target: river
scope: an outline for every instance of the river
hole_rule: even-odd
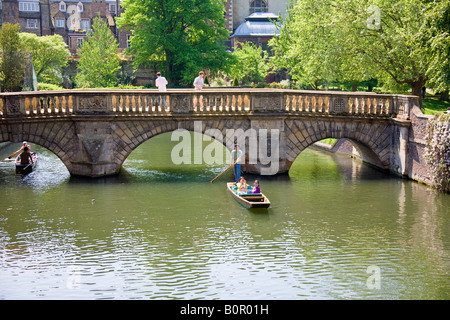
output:
[[[174,165],[171,161],[172,142],[169,134],[163,134],[143,143],[128,157],[119,176],[96,179],[71,178],[62,162],[51,152],[36,145],[31,146],[40,156],[37,170],[25,176],[15,174],[13,163],[3,160],[21,145],[12,144],[0,150],[0,299],[259,299],[450,299],[449,221],[450,195],[438,193],[423,185],[384,173],[345,157],[327,154],[308,148],[297,158],[288,175],[276,177],[259,177],[262,191],[270,198],[270,209],[247,210],[227,193],[225,183],[233,178],[230,171],[210,183],[228,165]],[[247,181],[252,182],[256,177],[248,176]]]

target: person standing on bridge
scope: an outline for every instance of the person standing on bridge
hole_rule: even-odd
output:
[[[201,71],[199,72],[199,76],[195,78],[193,85],[194,85],[195,89],[199,91],[203,89],[204,83],[203,79],[204,75],[204,73],[205,72]],[[201,95],[200,94],[199,99],[197,95],[194,95],[194,97],[193,104],[195,108],[197,104],[198,99],[199,101],[200,107],[200,111],[203,111],[203,96]]]
[[[234,150],[231,153],[231,159],[233,167],[234,174],[235,178],[235,182],[238,184],[241,173],[241,162],[243,154],[241,150],[239,148],[238,144],[235,144]]]
[[[165,77],[162,77],[160,72],[157,72],[157,79],[155,80],[155,84],[158,89],[160,92],[164,92],[166,91],[166,87],[168,83],[168,82]],[[165,110],[168,111],[169,109],[169,108],[166,102],[166,97],[164,96],[160,96],[159,99],[159,104],[162,105],[162,101],[164,102]]]

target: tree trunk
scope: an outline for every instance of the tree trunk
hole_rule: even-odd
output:
[[[418,96],[419,100],[419,105],[421,109],[423,107],[422,94],[422,88],[424,87],[425,83],[425,81],[421,79],[417,81],[411,83],[412,91],[412,95]]]
[[[358,83],[357,81],[352,81],[352,91],[357,91],[357,87]]]
[[[440,93],[440,100],[445,101],[449,101],[449,91],[447,90]]]

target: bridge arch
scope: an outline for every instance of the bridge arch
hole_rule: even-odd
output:
[[[30,143],[38,145],[45,148],[57,156],[61,160],[70,173],[72,169],[72,163],[71,159],[73,155],[74,148],[73,133],[75,129],[73,122],[61,121],[38,121],[34,122],[22,122],[14,123],[9,126],[9,133],[0,134],[0,142],[21,142],[26,141]]]
[[[161,134],[173,132],[178,129],[183,129],[192,132],[197,132],[216,140],[227,148],[231,152],[234,136],[230,136],[228,131],[239,130],[245,131],[250,128],[250,121],[245,119],[231,121],[222,119],[216,120],[211,120],[198,118],[194,118],[189,120],[171,121],[167,121],[167,119],[150,121],[146,120],[141,120],[121,122],[119,121],[111,124],[113,131],[113,139],[118,149],[116,163],[120,167],[130,154],[143,143],[156,136]]]
[[[348,139],[357,150],[362,160],[381,168],[388,169],[390,164],[390,152],[391,154],[393,127],[389,122],[382,122],[378,121],[376,124],[367,120],[344,121],[334,120],[326,120],[312,121],[307,119],[285,120],[286,130],[286,172],[302,151],[318,141],[329,138]]]

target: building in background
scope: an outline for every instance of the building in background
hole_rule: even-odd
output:
[[[281,16],[285,16],[288,8],[289,0],[228,0],[226,3],[226,14],[225,12],[226,26],[231,33],[230,40],[231,49],[240,42],[252,42],[258,46],[262,46],[263,49],[268,50],[267,42],[277,33],[276,28],[272,21],[277,19]]]
[[[87,33],[91,30],[93,19],[99,15],[107,22],[113,34],[116,35],[121,50],[127,48],[131,31],[121,31],[116,28],[115,19],[118,1],[114,0],[0,0],[0,23],[19,23],[21,32],[35,33],[39,36],[58,34],[62,36],[72,54],[76,54],[77,49],[85,38]],[[121,9],[119,4],[119,15]]]

